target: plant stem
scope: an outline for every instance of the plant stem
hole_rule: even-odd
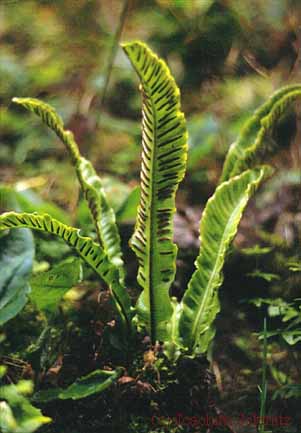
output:
[[[118,45],[124,26],[130,3],[130,0],[124,0],[123,7],[120,16],[118,25],[116,29],[112,43],[112,46],[105,73],[105,81],[99,105],[99,112],[101,113],[106,96],[108,88],[110,78],[112,70],[118,47]]]
[[[262,373],[262,382],[260,394],[260,416],[259,427],[258,429],[259,433],[264,433],[265,430],[264,419],[266,411],[266,407],[267,387],[267,381],[266,377],[267,369],[267,321],[265,316],[264,321],[264,333],[263,352]]]

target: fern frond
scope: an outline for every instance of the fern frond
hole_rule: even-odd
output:
[[[226,157],[220,182],[225,181],[247,169],[255,166],[265,161],[265,159],[275,151],[275,146],[270,146],[266,143],[265,139],[272,130],[289,105],[297,99],[301,97],[301,85],[290,85],[279,90],[272,95],[269,100],[256,110],[254,114],[247,122],[243,128],[241,133],[238,138],[231,146]]]
[[[73,248],[82,259],[106,282],[109,287],[116,306],[128,330],[130,330],[130,311],[131,307],[129,295],[120,284],[117,270],[111,263],[107,255],[103,249],[89,237],[84,237],[79,234],[79,229],[68,226],[54,219],[47,214],[41,215],[34,213],[24,213],[8,212],[0,215],[0,231],[15,228],[20,228],[24,227],[53,234],[64,240],[66,244]]]
[[[98,237],[112,263],[119,269],[121,281],[124,279],[124,265],[122,257],[121,244],[119,232],[117,227],[115,214],[112,208],[109,204],[106,198],[106,194],[100,178],[96,173],[91,163],[91,162],[82,157],[78,159],[77,170],[77,174],[79,179],[94,220]]]
[[[85,197],[87,201],[94,221],[97,235],[100,242],[112,263],[119,268],[120,278],[123,282],[124,274],[124,270],[120,242],[120,238],[117,226],[114,212],[107,200],[106,195],[101,180],[95,171],[91,163],[81,156],[77,145],[74,139],[72,132],[64,130],[64,125],[62,120],[53,107],[37,99],[31,98],[12,98],[14,102],[33,112],[38,115],[49,128],[53,130],[62,141],[69,152]]]
[[[35,98],[21,98],[15,97],[11,100],[15,103],[22,106],[28,110],[38,115],[47,126],[54,131],[64,144],[68,150],[71,156],[73,164],[76,165],[77,161],[80,156],[78,147],[74,139],[73,133],[64,129],[63,121],[52,106]]]
[[[175,82],[166,64],[155,55],[146,45],[140,42],[131,42],[123,45],[123,49],[129,58],[140,79],[143,103],[142,116],[142,148],[141,191],[140,202],[134,235],[131,240],[131,246],[139,261],[138,281],[143,289],[137,304],[137,313],[140,324],[148,329],[151,335],[152,342],[165,339],[166,333],[166,325],[173,311],[169,295],[169,289],[175,274],[175,261],[177,249],[173,241],[173,215],[175,211],[175,194],[179,184],[183,177],[185,172],[187,153],[187,134],[184,116],[180,109],[180,94]]]
[[[221,285],[223,280],[222,271],[227,251],[236,233],[243,212],[249,200],[261,182],[271,169],[267,167],[263,167],[252,170],[248,170],[220,185],[212,197],[208,201],[204,211],[200,226],[200,236],[201,246],[199,255],[195,263],[196,269],[190,281],[181,303],[182,309],[179,321],[179,339],[182,345],[194,353],[206,351],[211,338],[214,334],[211,326],[220,309],[218,297],[218,289]]]

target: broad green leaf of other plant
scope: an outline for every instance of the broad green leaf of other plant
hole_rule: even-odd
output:
[[[143,289],[137,304],[137,315],[139,324],[147,328],[150,333],[152,342],[166,338],[166,325],[172,314],[173,309],[169,295],[169,290],[175,275],[175,262],[177,250],[176,246],[173,242],[173,215],[175,211],[175,194],[179,184],[184,176],[187,156],[187,134],[184,116],[180,109],[180,93],[166,64],[161,60],[144,44],[139,41],[122,45],[140,79],[143,104],[142,113],[142,147],[141,190],[140,201],[134,234],[131,240],[131,246],[139,261],[138,281]]]
[[[103,249],[89,237],[84,237],[79,234],[79,229],[68,226],[52,218],[48,215],[39,215],[35,213],[22,213],[8,212],[0,215],[0,231],[10,228],[20,228],[25,227],[54,234],[62,239],[79,254],[79,255],[108,285],[111,290],[111,293],[117,309],[129,332],[131,327],[129,314],[131,306],[129,296],[120,283],[118,270],[112,265],[107,255]]]
[[[82,267],[79,259],[76,259],[71,262],[63,263],[56,266],[51,270],[33,275],[30,281],[31,288],[30,299],[36,305],[39,310],[44,312],[47,314],[51,314],[56,311],[60,302],[65,294],[82,279]]]
[[[14,317],[22,310],[26,303],[28,294],[30,291],[30,287],[28,283],[29,276],[32,268],[34,255],[34,243],[32,235],[29,230],[20,230],[19,232],[9,233],[1,233],[0,244],[0,326]],[[15,196],[14,192],[8,189],[0,188],[0,206],[6,208],[9,202],[14,209],[16,207]]]
[[[13,384],[0,386],[0,431],[4,433],[32,433],[44,424],[51,422],[50,418],[43,416],[40,410],[31,405],[27,395],[32,393],[33,386],[30,381],[21,381],[15,385]]]
[[[241,174],[220,185],[205,207],[200,227],[200,238],[201,244],[200,253],[196,261],[196,270],[191,279],[182,301],[182,310],[179,322],[179,336],[182,345],[192,352],[197,353],[206,351],[210,340],[214,335],[211,326],[220,308],[218,297],[218,289],[221,285],[223,280],[222,271],[227,251],[235,235],[244,210],[249,200],[263,179],[271,171],[267,166],[252,170],[248,170]]]
[[[265,161],[266,157],[275,151],[274,146],[268,146],[265,140],[266,136],[273,128],[276,124],[278,120],[285,112],[288,106],[297,99],[301,97],[301,85],[294,84],[282,88],[276,92],[260,107],[259,107],[246,123],[236,141],[231,145],[225,161],[221,178],[221,182],[225,181],[247,169],[255,166]]]

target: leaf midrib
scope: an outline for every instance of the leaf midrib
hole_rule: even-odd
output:
[[[153,244],[155,244],[156,236],[156,206],[152,205],[156,203],[155,196],[155,190],[154,186],[155,178],[153,177],[153,173],[156,173],[157,161],[156,162],[157,152],[157,116],[155,107],[153,101],[153,99],[150,95],[149,99],[151,102],[151,106],[153,115],[154,123],[153,140],[154,140],[152,156],[151,165],[150,179],[151,179],[150,185],[151,191],[150,214],[150,225],[149,229],[150,233],[150,240],[149,244],[148,253],[149,285],[149,294],[150,316],[150,328],[151,340],[154,345],[156,341],[156,321],[155,300],[155,296],[153,288],[153,280],[154,258],[151,253],[153,249]],[[150,91],[145,81],[143,81],[143,86],[149,93]]]

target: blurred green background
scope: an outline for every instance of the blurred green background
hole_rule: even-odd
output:
[[[56,107],[69,128],[73,130],[83,153],[91,158],[101,173],[135,184],[139,170],[140,138],[140,98],[137,81],[121,48],[116,45],[116,32],[122,27],[121,40],[141,39],[146,42],[161,56],[166,59],[181,89],[183,109],[187,116],[190,135],[189,173],[187,178],[198,188],[199,196],[192,194],[197,203],[206,199],[219,174],[224,155],[247,116],[276,88],[300,78],[299,58],[301,6],[299,0],[251,0],[244,2],[237,0],[160,0],[154,1],[117,0],[0,0],[0,148],[1,181],[14,181],[42,174],[40,190],[51,195],[66,208],[73,205],[70,191],[74,192],[74,177],[65,164],[65,152],[55,137],[36,119],[11,104],[12,96],[29,96],[42,98]],[[288,127],[280,130],[277,137],[282,147],[287,148],[295,131],[295,121],[291,118]],[[296,155],[288,154],[282,163],[296,166]]]

